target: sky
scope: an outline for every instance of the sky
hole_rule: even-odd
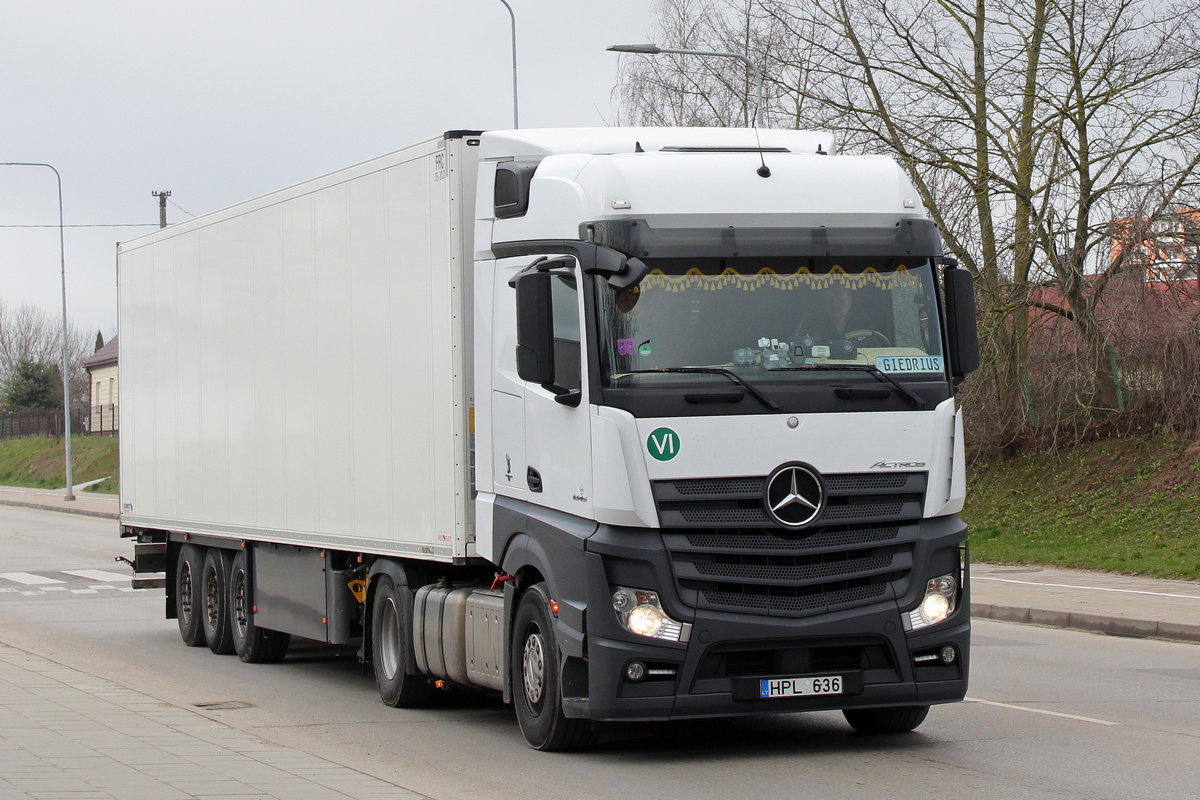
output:
[[[78,328],[110,337],[117,332],[115,244],[152,231],[159,221],[155,190],[169,190],[168,222],[179,222],[373,157],[450,130],[511,128],[513,124],[511,22],[501,0],[203,0],[0,0],[0,162],[41,162],[53,165],[62,177],[68,317]],[[606,125],[617,118],[611,97],[619,66],[609,44],[645,41],[651,22],[651,0],[509,0],[517,19],[519,119],[521,128]],[[46,168],[0,166],[0,297],[10,307],[30,302],[59,317],[62,305],[57,192],[53,173]]]

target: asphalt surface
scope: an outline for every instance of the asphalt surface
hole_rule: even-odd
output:
[[[463,698],[446,708],[403,712],[383,706],[351,651],[301,643],[282,664],[257,666],[181,645],[173,621],[162,619],[162,590],[132,590],[126,567],[111,560],[126,549],[111,521],[14,508],[0,513],[0,735],[0,798],[223,798],[433,797],[439,800],[610,800],[615,797],[764,800],[777,797],[914,798],[949,792],[961,797],[1117,800],[1192,796],[1200,777],[1194,746],[1200,735],[1200,680],[1195,646],[1153,639],[1102,636],[980,619],[974,627],[968,702],[936,707],[918,732],[902,737],[865,737],[852,733],[837,711],[644,725],[607,731],[593,750],[578,754],[537,754],[524,746],[510,708],[492,700]],[[1127,583],[1113,576],[976,567],[975,597],[1015,591],[1028,602],[1001,606],[1018,615],[1055,602],[1067,616],[1088,614],[1088,603],[1110,603],[1109,613],[1195,607],[1194,584]]]
[[[1200,642],[1200,583],[1164,580],[1049,568],[972,564],[972,617],[1134,637]],[[0,487],[0,504],[11,505],[117,519],[119,507],[118,497],[77,490],[72,501],[65,500],[65,490],[52,490]]]

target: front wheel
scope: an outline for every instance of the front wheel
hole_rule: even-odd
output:
[[[912,731],[924,721],[929,711],[929,706],[908,706],[902,707],[867,709],[844,709],[843,713],[847,721],[856,731],[866,734],[894,734]]]
[[[546,584],[540,583],[529,588],[520,598],[514,621],[510,665],[517,717],[522,734],[531,747],[545,751],[566,751],[586,747],[593,737],[590,720],[567,718],[563,712],[559,674],[560,654],[553,631],[549,597]]]

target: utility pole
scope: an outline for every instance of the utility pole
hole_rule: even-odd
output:
[[[167,200],[171,195],[171,191],[152,191],[152,196],[157,197],[159,201],[159,220],[160,228],[164,228],[167,226],[166,215],[166,206]]]

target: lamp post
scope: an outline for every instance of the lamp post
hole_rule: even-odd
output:
[[[58,191],[61,277],[62,285],[62,366],[65,448],[65,472],[66,484],[64,500],[74,501],[71,447],[71,427],[69,377],[69,362],[65,273],[65,251],[61,178],[60,174],[53,166],[43,163],[17,162],[0,162],[0,166],[21,166],[44,167],[54,172],[56,178]]]
[[[733,58],[742,61],[752,73],[756,82],[756,103],[755,126],[761,128],[765,127],[763,103],[763,83],[761,73],[749,58],[738,53],[669,48],[662,48],[652,44],[637,44],[633,45],[614,45],[607,48],[608,51],[653,55],[664,53]]]
[[[513,107],[514,129],[519,128],[518,119],[517,78],[517,59],[515,14],[508,0],[500,0],[504,5],[510,14],[511,22],[512,55],[513,71]]]

